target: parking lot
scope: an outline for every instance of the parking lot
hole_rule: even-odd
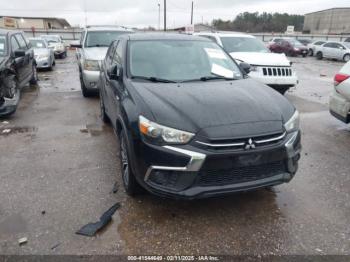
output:
[[[265,189],[233,195],[228,197],[195,201],[175,201],[144,194],[134,199],[127,196],[123,190],[119,164],[118,142],[111,127],[100,122],[99,98],[82,98],[74,53],[70,52],[66,59],[57,61],[57,65],[52,72],[47,71],[39,72],[39,86],[25,89],[18,111],[5,123],[0,120],[0,130],[11,129],[9,134],[0,134],[1,157],[0,162],[0,254],[190,254],[194,255],[213,254],[350,254],[350,178],[349,155],[350,127],[333,118],[328,111],[328,98],[333,89],[333,78],[344,63],[324,60],[320,62],[314,58],[291,58],[300,80],[299,85],[288,92],[287,97],[300,110],[303,135],[303,151],[297,176],[291,183],[279,186],[270,191]],[[113,222],[95,238],[85,238],[74,233],[87,223],[95,221],[116,202],[120,202],[122,206],[113,217]],[[17,245],[20,237],[28,237],[28,244],[21,246]],[[112,191],[116,181],[119,189],[115,195]]]

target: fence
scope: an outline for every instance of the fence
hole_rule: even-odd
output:
[[[274,37],[290,37],[298,39],[310,39],[315,41],[319,40],[332,41],[344,41],[345,39],[350,37],[350,35],[321,35],[301,34],[287,35],[283,34],[269,33],[253,33],[254,36],[260,39],[265,42],[269,41]],[[61,35],[63,39],[69,42],[76,40],[79,40],[81,35],[82,29],[78,28],[74,28],[70,29],[63,29],[41,30],[35,30],[34,32],[30,29],[23,29],[27,37],[37,37],[41,35],[48,35],[52,34]]]
[[[264,42],[269,42],[272,38],[277,37],[289,37],[297,39],[310,39],[313,41],[317,41],[321,40],[326,41],[337,41],[341,42],[350,37],[350,35],[321,35],[303,34],[299,34],[289,35],[283,34],[263,33],[253,33],[254,36],[260,39]]]
[[[78,28],[73,28],[69,29],[52,29],[48,30],[42,29],[37,29],[34,31],[33,31],[30,29],[22,29],[27,37],[38,37],[41,35],[60,35],[65,41],[70,42],[75,40],[79,40],[81,35],[82,29]]]

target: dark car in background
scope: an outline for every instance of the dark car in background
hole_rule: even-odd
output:
[[[273,186],[291,181],[297,171],[301,148],[298,112],[287,99],[271,88],[248,77],[249,65],[243,63],[239,66],[224,50],[215,43],[205,38],[175,34],[148,34],[121,35],[109,48],[106,57],[101,65],[100,86],[100,103],[102,120],[111,122],[120,142],[120,156],[123,182],[127,193],[133,195],[143,188],[157,195],[190,199],[207,197]]]
[[[283,53],[289,56],[297,56],[302,55],[300,56],[306,57],[308,54],[308,48],[301,43],[297,40],[293,39],[286,39],[270,44],[269,47],[270,51],[276,53]]]
[[[20,98],[20,90],[29,83],[35,84],[37,80],[36,64],[33,50],[28,42],[25,38],[23,32],[15,31],[1,30],[0,28],[0,116],[7,116],[14,113],[16,111]]]

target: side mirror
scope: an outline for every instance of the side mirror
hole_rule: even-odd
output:
[[[240,63],[240,68],[242,69],[244,73],[248,75],[251,71],[251,65],[245,62],[241,62],[243,63]]]
[[[120,80],[122,73],[122,69],[117,65],[115,65],[111,67],[108,71],[108,75],[111,80],[116,80],[116,81]]]
[[[25,52],[24,50],[18,50],[14,51],[14,54],[15,58],[24,57],[26,53]]]

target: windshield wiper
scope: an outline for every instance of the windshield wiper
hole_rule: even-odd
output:
[[[137,76],[132,76],[131,79],[140,79],[149,81],[153,82],[164,83],[177,83],[176,81],[165,79],[155,77],[151,77]]]
[[[97,44],[95,45],[86,46],[89,48],[94,47],[110,47],[108,45],[104,45]]]
[[[228,81],[237,80],[237,78],[226,77],[222,76],[205,76],[198,79],[195,79],[182,81],[182,83],[189,82],[204,81],[202,82],[213,80],[224,80]]]

